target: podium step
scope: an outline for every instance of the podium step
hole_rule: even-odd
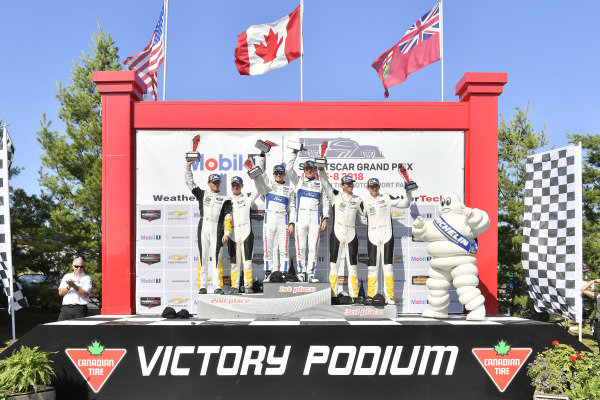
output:
[[[263,293],[264,297],[274,298],[291,297],[304,295],[324,291],[330,291],[330,284],[325,282],[313,283],[296,282],[276,283],[270,283],[268,282],[263,284]]]
[[[320,283],[289,282],[285,283],[264,283],[263,293],[255,294],[212,294],[198,295],[197,306],[197,314],[199,318],[259,318],[278,319],[301,318],[345,318],[368,319],[395,318],[397,311],[395,306],[378,307],[359,305],[331,305],[331,292],[329,283]]]

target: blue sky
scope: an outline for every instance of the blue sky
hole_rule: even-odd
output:
[[[508,119],[516,106],[525,107],[529,101],[535,108],[531,117],[536,130],[545,127],[551,145],[566,145],[566,133],[599,133],[598,95],[600,87],[596,18],[600,15],[600,1],[565,2],[532,0],[520,1],[445,0],[444,7],[445,92],[447,101],[457,101],[453,88],[465,72],[508,72],[508,82],[499,102],[499,112]],[[56,82],[67,83],[75,60],[89,45],[98,18],[104,31],[111,33],[118,47],[121,60],[145,47],[160,13],[162,0],[45,1],[24,0],[3,3],[0,75],[0,116],[4,116],[17,150],[14,163],[26,169],[11,183],[32,193],[38,192],[39,148],[36,137],[42,113],[46,113],[56,130],[64,127],[57,117]],[[296,101],[300,94],[299,59],[286,67],[255,77],[239,76],[233,55],[238,35],[252,25],[276,21],[298,6],[298,0],[220,1],[170,0],[169,18],[167,100]],[[305,101],[383,101],[383,88],[371,64],[380,54],[397,42],[411,24],[435,4],[435,0],[358,1],[306,0],[304,19],[305,66]],[[390,89],[389,101],[440,101],[440,66],[439,62],[409,76],[406,82]],[[159,74],[159,88],[163,80],[162,68]]]

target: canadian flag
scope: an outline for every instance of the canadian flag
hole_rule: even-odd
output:
[[[301,10],[299,5],[293,12],[277,21],[272,23],[252,26],[238,36],[238,45],[235,50],[235,61],[240,75],[259,75],[284,66],[301,55]]]

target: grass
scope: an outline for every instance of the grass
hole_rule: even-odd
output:
[[[582,343],[588,347],[593,351],[595,352],[599,352],[599,349],[598,344],[594,338],[593,340],[591,326],[588,324],[584,324],[583,329],[582,339]],[[578,332],[577,330],[571,331],[570,329],[569,333],[573,335],[578,337]],[[573,326],[577,327],[577,325]]]
[[[23,336],[37,325],[57,321],[59,313],[57,312],[51,312],[29,309],[23,309],[15,312],[15,334],[17,339]],[[0,309],[0,353],[12,344],[12,339],[11,316],[6,311],[6,309]]]

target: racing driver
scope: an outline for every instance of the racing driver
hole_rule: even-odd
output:
[[[240,289],[240,284],[239,273],[243,270],[245,293],[252,293],[252,256],[254,240],[254,235],[252,230],[250,214],[252,205],[259,195],[259,191],[255,188],[249,193],[242,194],[242,189],[244,185],[242,178],[238,176],[234,176],[231,180],[231,186],[232,194],[231,198],[233,222],[233,232],[228,243],[228,250],[231,262],[231,286],[230,293],[239,293]]]
[[[197,200],[199,205],[198,242],[200,267],[198,276],[199,286],[199,294],[207,294],[208,272],[209,265],[213,272],[213,286],[217,286],[213,293],[223,294],[223,273],[222,264],[219,259],[219,253],[223,244],[227,242],[232,232],[231,201],[228,197],[220,193],[221,177],[217,174],[211,174],[208,179],[209,190],[200,189],[194,182],[191,167],[194,161],[187,161],[185,180],[188,187]]]
[[[332,292],[332,297],[336,295],[336,291],[338,278],[338,269],[340,264],[341,258],[345,255],[347,269],[348,269],[348,284],[350,295],[355,300],[358,296],[357,264],[358,252],[358,240],[355,229],[357,218],[362,218],[363,214],[363,204],[361,198],[353,194],[354,181],[351,176],[347,175],[343,176],[341,180],[341,191],[333,188],[328,179],[326,172],[320,168],[320,180],[328,195],[332,199],[333,211],[331,218],[331,223],[333,227],[330,234],[329,248],[330,252],[330,265],[329,280]]]
[[[265,277],[264,282],[269,282],[269,278],[272,271],[280,270],[286,274],[289,266],[288,241],[288,236],[294,234],[294,223],[290,221],[290,216],[295,215],[295,210],[296,198],[294,190],[291,185],[285,183],[285,167],[282,165],[276,165],[273,169],[274,183],[269,179],[264,171],[261,175],[254,179],[256,185],[265,196],[265,214],[263,224],[264,266],[265,270]],[[278,255],[275,253],[278,248]]]
[[[411,191],[404,190],[404,193],[397,197],[379,193],[380,189],[379,179],[375,178],[370,178],[367,183],[369,194],[363,201],[364,211],[367,218],[368,232],[367,248],[368,258],[368,281],[367,304],[371,301],[377,290],[378,267],[382,258],[383,260],[383,269],[386,304],[394,305],[394,290],[393,261],[394,239],[392,224],[391,207],[409,208],[412,201]]]
[[[315,276],[316,260],[319,243],[320,233],[326,229],[329,216],[330,201],[320,180],[315,179],[316,175],[315,162],[311,160],[304,162],[304,176],[300,177],[293,169],[299,150],[294,150],[288,162],[290,182],[295,188],[297,198],[296,202],[295,231],[298,271],[298,277],[300,281],[316,282],[320,281]]]

